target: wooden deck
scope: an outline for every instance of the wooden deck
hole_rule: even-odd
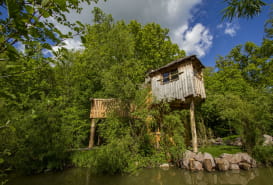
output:
[[[117,104],[115,99],[97,99],[94,98],[90,99],[91,103],[90,117],[91,119],[96,118],[106,118],[107,116],[107,112],[111,110],[109,109],[116,107]]]

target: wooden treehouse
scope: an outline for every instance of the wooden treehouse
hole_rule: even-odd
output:
[[[150,84],[153,96],[155,100],[154,104],[164,101],[169,103],[171,107],[178,108],[190,108],[190,115],[192,139],[192,143],[194,152],[197,152],[197,138],[195,122],[194,109],[195,102],[200,102],[206,98],[202,70],[204,66],[196,56],[192,54],[192,56],[185,57],[172,62],[164,66],[154,70],[147,74],[146,83]],[[118,102],[114,99],[91,99],[91,109],[90,114],[91,124],[90,135],[89,148],[92,148],[94,144],[95,126],[95,119],[102,118],[106,118],[108,111],[118,107]],[[160,134],[159,130],[155,133],[157,145],[160,139]]]
[[[91,105],[90,114],[91,125],[90,130],[90,135],[89,144],[88,148],[92,148],[94,146],[94,142],[96,125],[96,119],[99,119],[106,118],[108,113],[112,110],[117,108],[117,103],[116,99],[102,99],[90,98]]]
[[[204,86],[203,75],[202,70],[204,67],[198,58],[194,55],[179,59],[168,64],[155,70],[153,70],[148,74],[148,78],[146,81],[150,82],[153,96],[158,101],[166,101],[171,103],[171,105],[181,106],[185,105],[189,105],[192,100],[198,101],[202,100],[206,98]]]
[[[152,91],[153,96],[157,102],[165,101],[169,103],[171,107],[180,108],[190,108],[190,115],[192,138],[192,143],[194,152],[197,152],[197,138],[195,122],[194,109],[195,102],[199,102],[205,99],[206,97],[204,85],[202,69],[205,67],[196,56],[192,54],[192,56],[185,57],[172,62],[166,65],[155,70],[152,70],[148,75],[146,82],[150,83]]]

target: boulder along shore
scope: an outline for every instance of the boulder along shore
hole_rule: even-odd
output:
[[[210,172],[217,170],[219,171],[238,170],[242,169],[243,170],[248,170],[252,168],[256,168],[257,164],[256,160],[252,158],[249,154],[245,153],[228,154],[226,153],[221,154],[219,157],[214,157],[209,153],[200,153],[202,152],[195,153],[191,151],[187,150],[186,150],[184,154],[182,159],[178,160],[176,165],[180,168],[185,169],[192,171],[202,171],[204,170]],[[163,164],[159,166],[162,168],[169,168],[169,164]]]

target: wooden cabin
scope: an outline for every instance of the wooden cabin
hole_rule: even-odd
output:
[[[205,67],[196,56],[192,54],[192,56],[185,57],[172,62],[164,66],[152,71],[148,74],[148,80],[151,85],[152,93],[156,101],[160,101],[164,100],[164,101],[176,103],[189,105],[192,98],[199,100],[205,99],[206,97],[204,85],[202,69]]]
[[[195,102],[199,102],[205,99],[206,97],[204,85],[203,74],[202,69],[205,68],[199,59],[194,55],[181,58],[155,70],[152,70],[148,75],[148,79],[145,80],[150,83],[153,96],[155,98],[155,102],[165,101],[169,103],[171,107],[180,108],[190,108],[190,118],[192,141],[193,151],[196,152],[198,151],[197,144],[197,137],[195,119],[194,111],[195,107]]]
[[[179,107],[183,108],[188,107],[190,108],[190,116],[193,148],[194,152],[197,152],[197,138],[195,122],[194,111],[194,102],[200,101],[205,99],[206,97],[204,86],[203,75],[202,70],[204,66],[196,56],[192,54],[192,56],[185,57],[172,62],[164,66],[150,72],[146,82],[150,83],[153,97],[156,101],[155,103],[163,101],[167,101],[172,106]],[[91,122],[90,135],[89,148],[93,148],[94,144],[95,128],[96,124],[95,119],[107,118],[107,113],[116,110],[122,116],[129,115],[121,111],[118,107],[120,106],[118,101],[115,99],[91,99],[91,107],[90,116]],[[155,134],[157,147],[159,146],[160,136],[160,132],[159,128]]]
[[[91,105],[90,114],[91,125],[90,130],[90,135],[89,144],[88,148],[92,148],[94,145],[94,141],[96,126],[96,119],[106,118],[109,111],[110,110],[115,108],[117,103],[115,99],[106,99],[90,98]]]

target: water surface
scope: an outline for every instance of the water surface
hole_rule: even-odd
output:
[[[114,175],[116,176],[103,175],[99,176],[95,175],[91,175],[90,170],[85,168],[76,168],[72,169],[69,169],[62,172],[42,174],[33,176],[11,176],[9,181],[6,185],[230,185],[228,184],[237,185],[273,185],[273,168],[263,168],[253,169],[249,171],[239,171],[217,172],[208,173],[206,172],[190,172],[185,170],[174,168],[167,170],[157,169],[159,168],[151,169],[144,169],[139,172],[135,175]]]

